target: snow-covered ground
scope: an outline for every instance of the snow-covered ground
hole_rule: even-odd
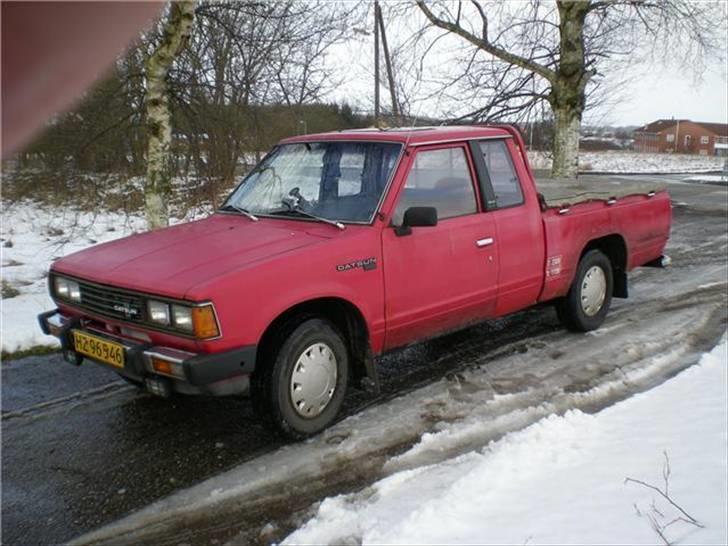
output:
[[[696,365],[655,389],[639,394],[593,415],[573,409],[562,416],[552,415],[518,432],[512,433],[482,449],[434,465],[398,472],[357,493],[329,498],[321,503],[314,517],[283,541],[287,544],[650,544],[661,542],[660,531],[671,544],[727,544],[728,536],[726,525],[728,477],[727,347],[725,339]],[[625,478],[637,479],[666,492],[677,507],[657,492]],[[699,526],[689,522],[687,514],[698,521]]]
[[[728,184],[728,173],[723,174],[706,174],[691,176],[684,179],[684,181],[690,182],[709,183],[719,183]]]
[[[579,167],[582,172],[607,173],[696,173],[720,171],[723,167],[727,158],[695,155],[643,153],[628,151],[605,151],[603,152],[581,152],[579,158]],[[539,169],[551,169],[551,158],[542,152],[534,151],[528,154],[532,168]]]

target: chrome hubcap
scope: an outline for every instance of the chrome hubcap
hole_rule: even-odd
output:
[[[312,418],[318,416],[327,407],[333,396],[336,387],[337,375],[337,360],[332,350],[327,344],[319,342],[312,345],[303,351],[294,365],[290,383],[290,394],[294,409],[301,416],[305,418]]]
[[[606,293],[607,285],[606,276],[602,268],[598,266],[592,266],[587,272],[583,279],[581,289],[581,305],[584,312],[587,316],[593,316],[598,313],[602,306],[606,297]]]

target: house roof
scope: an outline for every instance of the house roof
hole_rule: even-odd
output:
[[[678,122],[682,123],[687,122],[700,126],[710,132],[720,136],[728,136],[728,124],[705,122],[698,122],[686,119],[674,120],[676,119],[659,119],[635,130],[635,132],[654,133],[659,133],[676,126]]]
[[[684,122],[689,120],[661,119],[652,122],[635,130],[635,132],[658,133],[670,128],[674,127],[678,121]]]
[[[728,136],[728,124],[721,123],[701,122],[693,122],[696,124],[714,133],[719,136]]]

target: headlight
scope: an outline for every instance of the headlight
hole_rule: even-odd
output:
[[[189,306],[184,304],[170,303],[154,300],[147,300],[148,317],[151,322],[172,328],[181,332],[191,334],[200,339],[217,338],[220,334],[217,319],[212,304]]]
[[[54,284],[55,282],[55,295],[60,298],[66,299],[72,301],[81,302],[81,297],[80,288],[77,282],[61,277],[55,277]]]
[[[170,325],[170,307],[168,303],[153,300],[149,300],[147,303],[148,316],[151,321],[159,324],[166,325]]]
[[[172,323],[175,328],[191,332],[194,330],[193,325],[192,308],[180,305],[171,305],[172,313]]]

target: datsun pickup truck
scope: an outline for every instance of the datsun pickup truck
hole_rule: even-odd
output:
[[[661,266],[671,223],[671,203],[665,190],[555,204],[538,192],[519,132],[507,125],[354,130],[294,137],[282,141],[249,173],[215,213],[206,218],[97,245],[54,262],[49,273],[49,289],[57,308],[38,316],[43,332],[59,337],[65,358],[76,365],[87,359],[110,368],[129,381],[155,394],[251,395],[253,405],[270,424],[289,437],[302,438],[321,431],[335,420],[349,386],[377,391],[376,357],[382,353],[544,302],[553,303],[564,326],[582,332],[600,327],[614,298],[628,297],[627,272],[641,265]]]

